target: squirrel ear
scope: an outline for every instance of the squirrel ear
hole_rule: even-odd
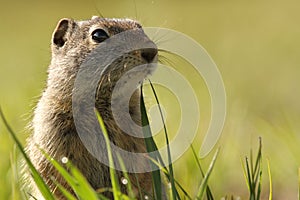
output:
[[[63,19],[61,19],[58,23],[53,34],[53,37],[52,42],[55,46],[62,47],[64,45],[67,40],[67,33],[69,28],[73,22],[73,20],[65,18]]]

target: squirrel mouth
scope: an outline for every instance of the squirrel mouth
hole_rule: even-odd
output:
[[[146,79],[153,74],[157,66],[157,55],[151,63],[146,62],[141,59],[133,58],[133,60],[129,59],[129,60],[124,62],[124,57],[119,60],[117,60],[105,69],[104,69],[97,87],[96,100],[102,98],[106,96],[110,93],[114,92],[114,90],[118,90],[117,93],[126,93],[128,90],[128,88],[137,87]]]

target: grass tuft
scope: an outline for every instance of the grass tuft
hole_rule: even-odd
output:
[[[80,200],[109,200],[101,192],[112,192],[114,200],[135,200],[135,195],[133,191],[131,180],[129,178],[122,158],[118,155],[118,161],[122,169],[124,178],[127,180],[126,186],[128,195],[122,193],[120,187],[120,180],[118,180],[117,173],[114,167],[114,162],[110,145],[109,137],[102,118],[95,108],[95,113],[103,133],[107,147],[107,151],[110,165],[110,176],[112,188],[102,188],[95,191],[90,185],[86,179],[74,165],[68,160],[62,164],[51,157],[47,153],[41,149],[43,154],[62,176],[75,193],[75,195],[57,182],[54,177],[53,180],[57,187],[68,200],[82,199]],[[171,150],[169,147],[169,140],[167,130],[162,113],[158,98],[154,88],[150,80],[151,87],[157,103],[159,105],[159,109],[164,127],[166,144],[168,147],[168,156],[169,166],[165,167],[162,158],[158,152],[155,156],[149,157],[149,162],[152,167],[160,168],[152,171],[153,199],[164,199],[162,178],[161,173],[165,174],[169,182],[169,195],[167,199],[180,200],[181,198],[177,189],[178,187],[184,196],[184,199],[194,199],[201,200],[205,198],[206,193],[206,200],[213,200],[214,198],[210,188],[208,185],[208,180],[211,174],[218,156],[220,148],[217,149],[206,173],[203,171],[196,153],[195,149],[191,146],[196,161],[203,179],[200,184],[196,197],[192,198],[174,177],[172,161],[171,160]],[[242,161],[242,166],[249,193],[249,200],[259,200],[262,192],[262,142],[259,137],[259,147],[255,160],[251,149],[250,154],[250,158],[246,157],[244,164]],[[55,198],[53,194],[31,162],[15,133],[9,125],[0,107],[0,116],[6,128],[16,144],[17,149],[21,152],[28,166],[34,181],[45,199],[54,200]],[[140,106],[142,121],[143,131],[145,138],[145,142],[148,153],[158,151],[157,147],[153,138],[147,136],[151,135],[146,109],[141,88]],[[269,159],[267,162],[268,172],[270,185],[269,200],[273,197],[271,172]],[[136,176],[138,190],[140,199],[144,199],[143,192],[138,184],[138,177]],[[14,168],[12,173],[13,179],[17,178],[16,168]],[[16,159],[15,153],[11,160],[12,166],[16,166],[12,161]],[[300,168],[299,170],[299,192],[300,190]],[[29,194],[30,198],[37,199],[30,194]],[[27,195],[23,196],[28,199]]]
[[[65,162],[67,169],[57,161],[48,155],[44,150],[40,149],[43,153],[44,155],[47,159],[56,169],[63,177],[68,184],[72,189],[76,195],[79,199],[84,199],[97,200],[97,194],[94,190],[89,184],[85,178],[76,167],[72,165],[73,164],[69,161]],[[61,188],[64,186],[57,185],[58,188],[63,190],[60,192],[65,193],[64,189]],[[64,194],[67,196],[65,197],[70,197],[71,199],[76,198],[70,196],[71,194],[67,193],[69,194]],[[68,172],[67,168],[68,169],[70,170]]]
[[[27,155],[21,143],[16,136],[16,134],[10,126],[6,119],[4,114],[2,111],[1,106],[0,108],[0,116],[5,126],[13,140],[16,144],[16,146],[21,153],[25,160],[29,168],[30,172],[30,173],[38,188],[41,193],[45,199],[50,200],[55,200],[54,196],[51,192],[48,186],[44,181],[38,172],[35,168],[31,161]]]
[[[245,165],[243,162],[242,165],[244,173],[249,192],[249,199],[252,200],[258,200],[260,199],[262,180],[262,142],[260,137],[259,140],[259,147],[255,163],[253,162],[253,158],[252,149],[250,152],[250,162],[247,156],[245,159]]]
[[[140,106],[142,127],[143,127],[144,138],[146,146],[147,152],[157,152],[159,155],[157,147],[154,141],[153,137],[149,137],[147,136],[152,135],[146,110],[144,102],[142,85],[141,87],[140,104]],[[161,177],[160,170],[154,170],[155,168],[155,164],[152,162],[150,162],[150,164],[153,170],[152,171],[152,181],[154,192],[153,190],[153,195],[155,199],[162,199],[162,181]],[[156,161],[158,161],[158,155],[155,155],[155,157],[152,156],[151,158]]]
[[[107,131],[104,124],[102,117],[101,117],[99,112],[95,109],[95,112],[104,136],[107,148],[108,157],[109,159],[110,171],[110,175],[112,186],[113,195],[115,200],[117,200],[121,199],[120,196],[121,195],[120,190],[119,182],[118,181],[116,171],[114,168],[114,163],[111,149],[110,144],[110,142]]]
[[[155,97],[159,110],[164,129],[166,143],[168,154],[168,163],[170,163],[169,166],[169,180],[171,184],[171,199],[176,200],[176,199],[180,199],[180,197],[176,189],[174,175],[172,162],[171,155],[171,151],[169,143],[168,135],[166,126],[164,118],[160,104],[154,87],[151,81],[149,80],[150,85],[153,93]]]
[[[203,178],[205,177],[205,175],[203,170],[200,164],[200,162],[199,158],[198,158],[195,150],[193,146],[191,144],[191,148],[195,159],[198,167]],[[208,184],[207,183],[206,190],[206,196],[207,200],[214,200],[214,198],[210,188]]]
[[[207,188],[208,184],[208,179],[211,174],[212,171],[216,161],[217,157],[219,153],[220,148],[218,148],[214,155],[207,172],[204,176],[204,179],[203,179],[199,188],[198,191],[196,198],[199,200],[202,200],[204,198],[204,194]]]

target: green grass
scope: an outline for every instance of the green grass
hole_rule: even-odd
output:
[[[124,176],[128,181],[127,188],[128,194],[124,194],[121,192],[119,182],[115,168],[109,140],[108,134],[100,114],[95,109],[95,114],[98,120],[104,136],[106,144],[110,167],[110,176],[112,188],[105,188],[94,191],[85,178],[76,167],[65,158],[64,167],[60,164],[41,149],[44,155],[63,177],[75,193],[75,196],[53,179],[59,189],[68,200],[82,199],[83,200],[98,200],[96,199],[107,200],[99,191],[111,191],[115,200],[128,199],[128,200],[135,199],[133,193],[130,181],[126,172],[122,158],[118,156],[118,160],[123,169]],[[206,200],[214,200],[213,194],[208,184],[209,178],[214,168],[220,148],[218,148],[213,157],[206,173],[203,171],[202,167],[193,147],[191,146],[198,167],[203,178],[201,181],[195,179],[195,184],[200,183],[199,188],[197,193],[193,195],[187,193],[183,188],[179,182],[177,182],[173,173],[173,164],[170,162],[169,168],[163,166],[164,164],[159,154],[155,157],[150,157],[148,161],[154,165],[151,166],[157,166],[161,168],[161,170],[153,170],[152,173],[153,195],[154,199],[163,199],[162,185],[168,185],[162,181],[161,173],[165,175],[170,184],[170,193],[166,192],[166,197],[171,200],[192,199],[202,200],[206,196]],[[250,152],[250,158],[246,157],[245,160],[245,164],[242,165],[249,192],[249,200],[260,200],[262,188],[262,142],[260,137],[258,152],[255,161],[253,160],[252,149]],[[42,195],[46,199],[55,199],[55,198],[31,162],[15,133],[10,126],[0,107],[0,116],[11,137],[16,144],[18,150],[20,151],[28,166],[31,174]],[[141,87],[141,97],[140,99],[142,119],[142,125],[147,126],[144,134],[148,134],[152,135],[148,119],[143,96],[143,90]],[[147,151],[149,152],[158,151],[157,147],[153,137],[146,137],[145,142],[147,146]],[[268,160],[268,171],[270,183],[270,189],[269,200],[272,200],[272,182],[270,165]],[[154,87],[151,82],[150,82],[153,93],[158,104],[159,104],[158,96],[156,94]],[[169,144],[166,126],[164,123],[165,138],[167,146]],[[171,161],[171,149],[168,149],[168,160]],[[163,116],[160,106],[159,108],[163,123],[164,121]],[[180,196],[177,187],[183,192]],[[28,191],[22,191],[26,193],[31,193]],[[139,190],[139,196],[142,192]]]
[[[249,160],[247,156],[245,159],[245,165],[243,164],[242,163],[244,174],[250,195],[249,199],[252,200],[259,200],[260,198],[261,193],[262,173],[262,166],[261,168],[262,162],[262,154],[261,150],[262,146],[261,140],[260,138],[259,144],[259,148],[256,159],[255,164],[253,160],[252,149],[250,152],[250,158]]]
[[[112,187],[112,190],[114,199],[118,200],[121,199],[121,195],[120,190],[119,181],[118,181],[116,172],[114,168],[114,163],[112,154],[111,150],[109,137],[107,132],[103,121],[102,118],[99,113],[95,110],[95,112],[104,136],[106,144],[108,156],[110,169],[110,175]]]
[[[11,136],[16,144],[17,148],[19,149],[29,168],[30,172],[30,174],[36,183],[39,189],[39,190],[45,198],[50,200],[54,200],[54,197],[49,189],[49,188],[45,183],[40,175],[33,165],[26,153],[20,142],[16,136],[16,135],[8,123],[2,111],[1,106],[0,109],[0,116],[3,122]]]
[[[167,131],[166,124],[163,122],[165,121],[163,115],[160,103],[159,104],[159,100],[153,85],[151,81],[149,80],[150,85],[153,93],[155,97],[159,110],[164,129],[166,145],[167,145],[168,157],[169,168],[169,172],[167,177],[171,185],[171,195],[170,193],[171,198],[169,199],[175,199],[179,198],[179,195],[177,190],[176,189],[174,177],[173,166],[171,158],[171,151],[169,143],[169,139]],[[144,116],[147,116],[147,112],[146,111],[145,106],[142,106],[141,108]],[[141,87],[141,105],[146,105],[145,104],[143,100],[143,91]],[[149,126],[149,123],[148,124]]]
[[[74,196],[61,185],[56,182],[58,188],[68,200],[73,200],[77,198],[82,199],[86,199],[91,200],[100,198],[101,199],[107,199],[100,194],[99,195],[94,191],[79,171],[66,159],[66,163],[65,161],[66,168],[60,164],[41,149],[44,155],[63,177],[70,186],[76,195],[76,197]],[[32,176],[41,193],[45,199],[54,199],[54,197],[50,190],[32,164],[15,133],[8,123],[0,107],[0,115],[7,129],[25,160],[30,170]],[[114,199],[133,199],[133,194],[130,182],[128,185],[128,192],[129,196],[122,194],[114,167],[114,163],[110,146],[109,138],[103,121],[99,113],[95,111],[98,120],[106,142],[110,167],[110,175],[112,188],[108,189],[113,192]],[[164,164],[159,154],[157,157],[150,158],[149,161],[152,165],[161,167],[163,173],[171,184],[169,199],[180,200],[181,198],[175,186],[175,178],[173,172],[173,168],[171,160],[171,150],[168,149],[169,168],[161,166]],[[153,195],[154,199],[163,199],[162,187],[163,183],[160,170],[152,170]],[[200,200],[203,199],[203,195],[206,190],[208,178],[212,171],[217,155],[218,151],[217,151],[211,163],[207,173],[203,174],[204,178],[200,185],[196,198]],[[141,87],[141,96],[140,101],[141,107],[142,125],[148,128],[143,129],[145,135],[148,134],[152,135],[148,119],[143,96],[143,91]],[[158,150],[153,137],[145,137],[145,141],[148,153]],[[169,145],[167,131],[165,124],[164,125],[166,144]],[[159,101],[152,83],[150,83],[157,102],[159,105]],[[180,184],[176,182],[178,186],[183,191],[187,198],[191,199]],[[124,175],[129,181],[129,179],[126,173],[126,169],[124,169]],[[195,157],[200,168],[202,171],[198,158]],[[119,162],[124,166],[122,163],[122,158],[119,157]],[[162,121],[164,121],[161,109],[160,109]],[[53,179],[54,183],[55,179]]]
[[[142,126],[147,128],[143,128],[143,132],[145,137],[145,143],[147,151],[148,152],[154,152],[158,150],[156,145],[153,139],[153,137],[148,137],[146,136],[152,135],[151,132],[149,125],[148,116],[147,118],[146,110],[144,102],[143,94],[143,90],[141,89],[140,107],[142,119],[141,118]],[[155,164],[152,162],[150,162],[152,170],[152,183],[154,191],[153,197],[156,199],[158,199],[162,198],[162,182],[161,175],[159,170],[155,170]],[[151,157],[154,161],[158,161],[159,158],[157,157]]]

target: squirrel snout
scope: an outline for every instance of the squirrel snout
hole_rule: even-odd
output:
[[[144,48],[146,49],[142,49],[141,52],[141,57],[147,61],[149,63],[151,63],[157,54],[157,52],[158,52],[156,48]]]

